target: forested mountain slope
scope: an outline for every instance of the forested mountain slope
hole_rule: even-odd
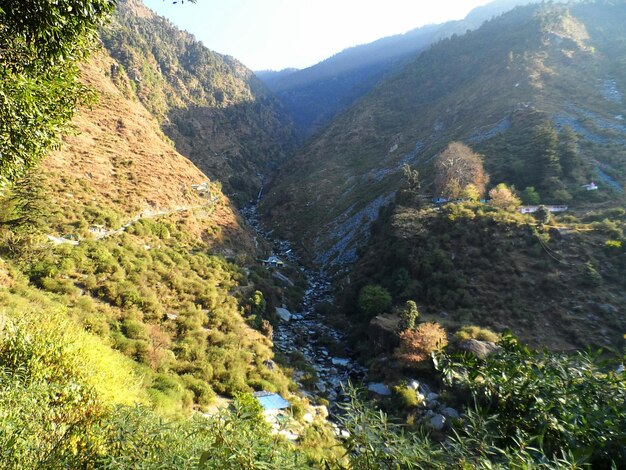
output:
[[[294,142],[291,123],[280,104],[255,75],[236,59],[210,51],[188,33],[178,30],[166,19],[158,16],[148,9],[138,0],[124,0],[119,2],[111,25],[103,31],[101,36],[106,49],[119,63],[110,70],[114,79],[121,67],[131,81],[132,87],[140,101],[159,121],[166,135],[173,140],[178,151],[190,159],[206,174],[223,182],[225,192],[239,202],[246,202],[258,189],[260,182],[257,173],[266,173],[288,156]]]
[[[596,179],[603,189],[593,197],[613,198],[622,194],[625,160],[623,145],[626,138],[624,91],[626,87],[625,38],[621,25],[626,13],[623,2],[597,2],[564,6],[543,4],[518,8],[483,25],[480,29],[436,44],[405,67],[402,72],[384,82],[319,133],[276,176],[263,210],[275,222],[286,236],[302,241],[302,247],[318,264],[341,266],[355,260],[358,241],[367,238],[368,226],[377,216],[379,208],[391,200],[398,187],[403,164],[419,169],[423,195],[429,199],[434,196],[432,159],[452,141],[462,141],[484,155],[484,163],[493,183],[515,184],[520,190],[532,185],[539,191],[543,202],[567,202],[578,196],[583,203],[591,194],[582,190],[582,184]],[[557,165],[549,171],[541,166],[545,148],[577,139],[575,169]]]
[[[310,136],[323,127],[338,113],[347,108],[359,98],[367,93],[378,83],[391,74],[398,71],[418,53],[439,40],[455,35],[461,35],[480,26],[483,22],[520,4],[530,3],[526,0],[498,0],[472,10],[465,19],[420,27],[403,34],[383,38],[371,43],[349,48],[317,64],[302,70],[290,69],[278,72],[264,71],[256,73],[282,101],[296,125],[298,132],[305,136]]]

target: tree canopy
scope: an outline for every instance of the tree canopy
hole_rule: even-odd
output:
[[[59,143],[61,133],[66,129],[79,103],[88,96],[87,90],[79,81],[78,61],[85,59],[97,43],[97,30],[115,7],[115,0],[22,0],[15,2],[0,0],[0,185],[14,181],[40,160],[48,151]]]
[[[474,152],[466,145],[460,142],[453,142],[448,145],[444,151],[437,156],[435,163],[435,172],[436,170],[435,182],[437,194],[451,198],[458,198],[468,185],[473,185],[472,191],[480,196],[484,194],[486,185],[488,181],[488,176],[485,172],[483,166],[482,156]]]

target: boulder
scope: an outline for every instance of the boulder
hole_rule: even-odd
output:
[[[435,414],[430,418],[429,422],[432,428],[436,430],[436,431],[440,431],[444,428],[446,421],[446,417],[440,414]]]
[[[329,414],[328,408],[324,405],[320,405],[318,406],[314,406],[310,407],[315,416],[317,416],[321,418],[321,419],[325,419],[328,418]]]
[[[399,337],[397,331],[400,318],[397,315],[386,314],[375,317],[370,323],[368,329],[368,336],[379,351],[385,351],[392,352],[399,344]]]
[[[290,321],[291,317],[291,313],[287,309],[278,307],[275,309],[278,317],[282,320],[287,322]]]
[[[332,364],[337,366],[341,366],[345,367],[349,365],[349,359],[346,359],[333,357],[331,360]]]
[[[449,407],[445,407],[441,412],[445,417],[452,419],[459,419],[460,417],[459,413],[454,409]]]
[[[481,341],[473,339],[469,339],[459,344],[459,349],[471,353],[480,358],[484,358],[500,349],[495,343],[487,341]]]
[[[391,395],[391,391],[387,386],[382,383],[370,383],[368,386],[368,390],[379,395],[383,396],[387,396]]]

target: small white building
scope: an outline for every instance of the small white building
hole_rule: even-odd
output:
[[[588,191],[593,191],[598,190],[598,186],[593,182],[591,182],[588,184],[582,186]]]

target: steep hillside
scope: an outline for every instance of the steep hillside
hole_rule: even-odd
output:
[[[420,27],[403,34],[388,37],[366,44],[347,49],[315,65],[302,70],[289,69],[278,72],[259,72],[259,76],[280,98],[294,121],[299,132],[306,136],[312,135],[326,124],[337,114],[348,107],[386,77],[399,70],[418,53],[439,40],[477,28],[485,21],[520,4],[531,3],[527,0],[497,0],[485,6],[474,9],[465,19]]]
[[[622,344],[626,323],[621,313],[626,303],[622,295],[626,271],[624,248],[625,210],[621,208],[579,212],[557,217],[544,225],[531,215],[502,211],[486,205],[474,203],[459,203],[439,207],[399,205],[387,209],[372,229],[372,237],[348,276],[340,284],[345,311],[351,312],[354,324],[369,325],[371,319],[358,310],[358,293],[367,285],[381,286],[391,294],[393,304],[401,308],[407,300],[417,301],[422,321],[439,321],[451,332],[470,325],[478,325],[500,332],[509,328],[524,342],[534,347],[548,346],[557,350],[572,350],[592,345],[596,347],[616,347]],[[362,331],[354,337],[361,345],[366,334]],[[371,351],[371,344],[362,348]]]
[[[356,247],[367,238],[369,225],[377,217],[379,208],[391,200],[399,184],[401,167],[406,163],[419,170],[424,197],[434,197],[432,159],[452,141],[462,141],[484,154],[485,165],[493,183],[505,182],[522,188],[535,185],[544,202],[586,201],[613,198],[622,194],[625,161],[623,150],[626,132],[623,121],[626,111],[621,92],[626,89],[625,38],[621,25],[626,13],[621,2],[578,4],[570,7],[550,5],[520,7],[483,25],[480,29],[436,44],[336,119],[318,135],[275,178],[263,209],[286,236],[302,240],[302,248],[319,264],[340,267],[356,259]],[[543,152],[546,136],[553,146],[568,141],[566,127],[572,128],[579,145],[571,152],[579,159],[574,170],[555,165],[553,180],[542,174],[535,165]],[[597,193],[583,192],[581,184],[595,179],[602,189]]]
[[[230,396],[238,392],[266,389],[287,392],[289,381],[272,361],[272,341],[248,324],[242,313],[255,289],[243,267],[255,264],[255,243],[217,182],[206,183],[208,178],[187,159],[175,151],[156,121],[135,97],[130,81],[121,70],[111,76],[117,62],[103,51],[83,67],[83,80],[99,95],[92,107],[81,108],[74,122],[76,133],[68,137],[62,149],[45,160],[37,172],[2,194],[0,253],[14,272],[21,290],[15,297],[34,295],[55,306],[68,321],[80,325],[105,346],[132,358],[141,377],[144,400],[165,414],[186,414],[195,409],[208,409],[218,394]]]
[[[291,124],[280,104],[253,73],[234,58],[220,55],[209,50],[187,33],[177,29],[167,20],[150,11],[138,0],[124,0],[119,3],[112,24],[104,30],[101,36],[107,50],[119,62],[110,70],[114,80],[122,71],[130,78],[132,87],[142,104],[157,118],[167,136],[173,140],[178,151],[190,159],[207,175],[224,183],[225,192],[236,201],[243,203],[256,193],[260,184],[259,173],[265,173],[286,158],[294,143]]]

